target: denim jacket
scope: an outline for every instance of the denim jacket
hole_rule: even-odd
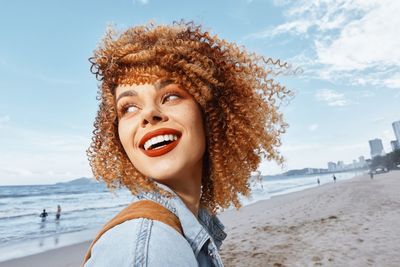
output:
[[[148,192],[142,193],[133,201],[138,201],[142,199],[152,200],[162,205],[173,213],[179,218],[183,231],[183,236],[170,226],[158,221],[142,218],[130,220],[114,227],[101,236],[92,248],[91,257],[84,266],[87,267],[106,267],[111,266],[128,267],[147,266],[151,267],[186,266],[213,266],[218,267],[223,266],[218,250],[226,236],[223,225],[217,217],[209,214],[206,209],[200,207],[199,211],[198,220],[194,215],[186,206],[176,193],[163,184],[157,183],[158,186],[172,193],[174,197],[168,198],[156,192]]]

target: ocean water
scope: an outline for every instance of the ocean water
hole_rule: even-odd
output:
[[[82,184],[66,183],[66,184],[18,186],[0,186],[0,261],[37,253],[51,249],[89,240],[94,236],[101,226],[131,202],[133,198],[129,191],[122,189],[110,193],[103,183],[86,183]],[[279,195],[302,190],[317,186],[317,177],[323,184],[332,182],[332,174],[304,176],[295,176],[263,179],[259,182],[251,183],[251,193],[249,197],[242,197],[241,201],[244,206]],[[363,173],[359,172],[336,173],[337,181],[349,179]],[[62,207],[61,220],[54,219],[58,204]],[[44,208],[48,212],[48,216],[44,222],[39,216]]]

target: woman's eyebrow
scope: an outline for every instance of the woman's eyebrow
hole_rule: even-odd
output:
[[[171,80],[162,80],[160,81],[159,81],[154,84],[154,88],[158,91],[169,85],[173,83],[173,81]],[[131,96],[136,96],[138,95],[136,91],[132,90],[128,90],[130,91],[126,91],[120,94],[116,100],[116,102],[117,104],[119,100],[124,97]]]
[[[130,91],[126,91],[120,94],[117,99],[116,102],[117,104],[119,100],[124,97],[131,96],[137,96],[137,92],[133,90],[128,90]]]
[[[158,81],[157,81],[154,86],[156,90],[159,90],[173,83],[174,82],[170,79],[162,79]]]

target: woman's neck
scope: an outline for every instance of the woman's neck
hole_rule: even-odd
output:
[[[195,216],[197,219],[200,204],[201,190],[202,165],[203,164],[198,164],[198,166],[192,168],[190,174],[189,172],[181,175],[172,181],[167,181],[163,183],[171,188],[182,200],[187,207]]]
[[[201,189],[199,185],[199,188],[192,188],[188,189],[182,188],[182,191],[181,189],[177,189],[175,188],[174,190],[184,203],[190,211],[194,214],[197,219],[198,215],[198,211],[199,211]]]

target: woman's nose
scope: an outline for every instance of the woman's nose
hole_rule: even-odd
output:
[[[167,121],[168,119],[169,118],[155,107],[151,106],[153,107],[149,107],[144,110],[142,110],[142,119],[141,126],[144,127],[148,124],[154,125],[160,122]]]

